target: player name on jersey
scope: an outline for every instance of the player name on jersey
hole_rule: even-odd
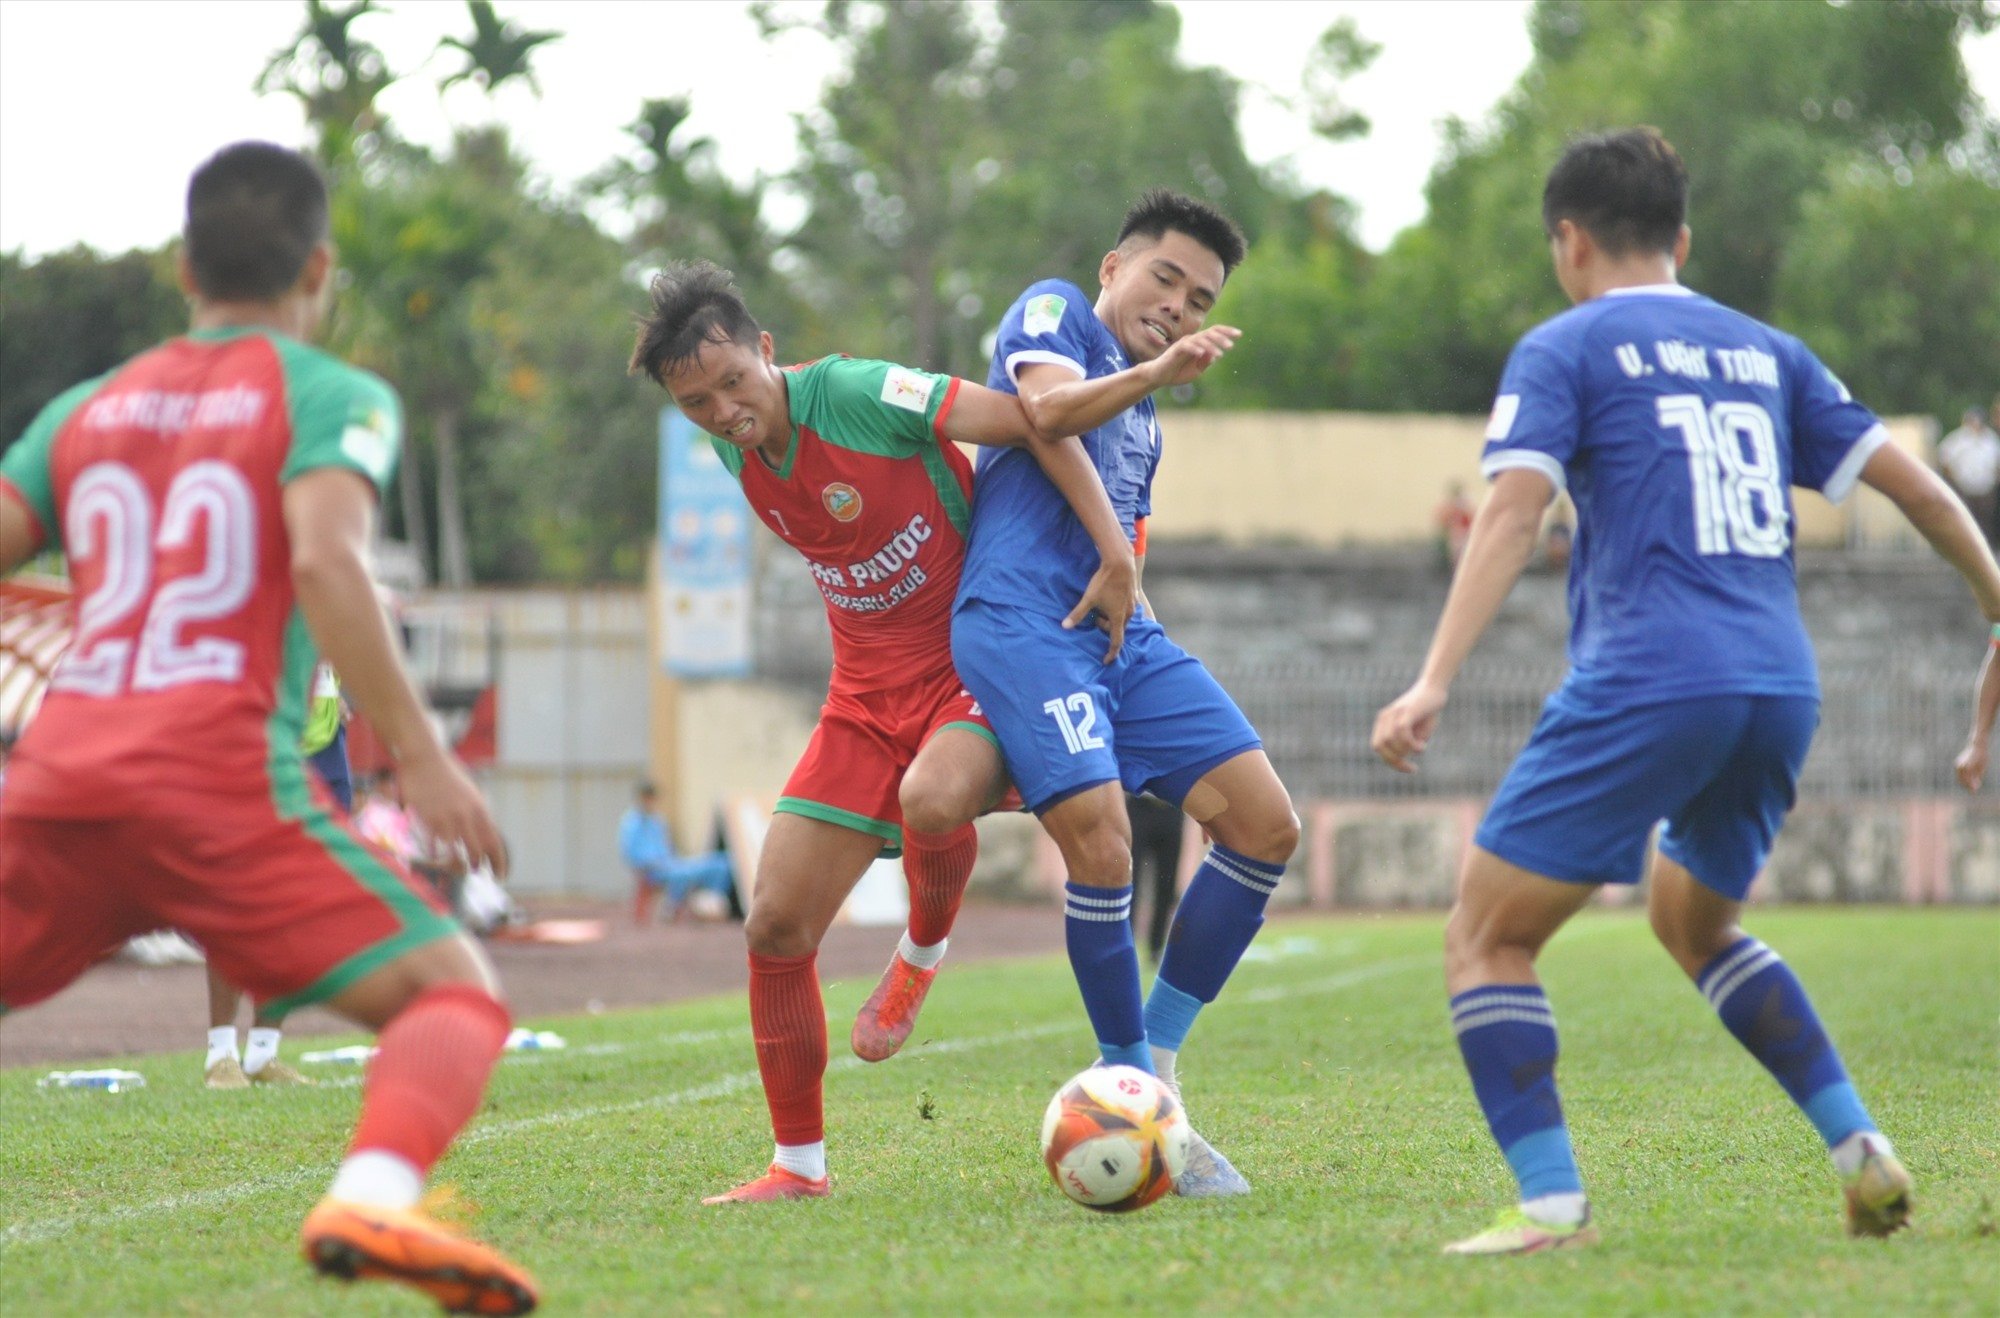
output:
[[[1710,381],[1719,370],[1721,378],[1731,383],[1750,384],[1776,389],[1780,387],[1779,363],[1774,355],[1752,347],[1731,348],[1711,347],[1675,340],[1660,340],[1653,343],[1653,354],[1659,371],[1684,378]],[[1629,377],[1637,378],[1654,373],[1655,367],[1648,365],[1638,344],[1620,343],[1613,351],[1621,370]],[[1710,353],[1717,364],[1713,370],[1710,365]]]
[[[87,430],[129,429],[171,435],[202,429],[223,429],[255,425],[267,403],[267,395],[261,390],[240,384],[198,392],[177,392],[149,389],[107,393],[93,400],[86,408],[80,424]]]

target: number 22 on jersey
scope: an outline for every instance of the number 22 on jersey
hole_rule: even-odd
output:
[[[130,466],[106,460],[83,469],[72,486],[65,514],[65,538],[74,570],[96,567],[100,579],[79,604],[76,643],[50,681],[54,689],[95,697],[159,690],[196,681],[236,681],[243,676],[247,648],[238,641],[212,636],[184,639],[187,626],[226,618],[242,608],[255,590],[258,544],[255,499],[244,475],[225,462],[211,459],[193,463],[173,477],[157,519],[147,486]],[[154,585],[159,555],[191,546],[198,532],[202,538],[199,570]],[[134,637],[123,624],[143,607],[146,612]]]

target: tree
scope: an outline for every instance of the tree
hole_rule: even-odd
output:
[[[1573,134],[1642,122],[1657,124],[1681,151],[1693,174],[1689,221],[1695,235],[1687,282],[1760,318],[1775,312],[1779,272],[1809,200],[1849,161],[1916,161],[1983,131],[1958,45],[1964,34],[1991,29],[1997,12],[1981,0],[1883,4],[1712,4],[1681,0],[1627,0],[1602,4],[1541,0],[1530,14],[1534,61],[1485,127],[1454,124],[1428,186],[1424,239],[1399,239],[1384,256],[1368,303],[1402,334],[1374,344],[1369,371],[1385,381],[1408,379],[1411,389],[1376,405],[1484,410],[1509,346],[1520,333],[1564,305],[1551,277],[1536,204],[1546,170]]]
[[[439,40],[438,47],[457,50],[466,57],[466,67],[442,80],[440,86],[443,91],[464,80],[476,81],[489,95],[514,77],[523,80],[538,98],[541,92],[530,65],[530,54],[539,46],[560,39],[560,32],[523,30],[515,23],[499,19],[490,0],[467,0],[475,31],[469,40],[448,36]]]
[[[975,137],[977,34],[963,5],[932,0],[863,5],[830,2],[816,28],[837,47],[843,71],[828,83],[820,109],[799,125],[803,162],[794,180],[808,200],[809,216],[790,243],[805,260],[808,297],[864,310],[846,347],[942,370],[946,363],[947,269],[954,228],[965,217],[974,189],[965,147]],[[780,27],[760,10],[767,35]]]
[[[375,0],[359,0],[343,9],[319,0],[306,0],[307,20],[293,42],[270,57],[254,86],[259,93],[281,90],[298,98],[317,134],[319,158],[331,169],[340,169],[353,159],[362,139],[383,126],[374,102],[396,79],[379,49],[356,38],[350,30],[360,18],[383,11]]]
[[[1836,178],[1804,201],[1798,232],[1788,247],[1778,276],[1777,319],[1806,339],[1859,398],[1881,411],[1921,411],[1954,422],[1964,407],[1978,405],[2000,387],[2000,186],[1934,158],[1900,169],[1866,161],[1836,168]]]
[[[1126,208],[1146,186],[1167,185],[1221,204],[1255,239],[1285,199],[1244,154],[1236,121],[1237,83],[1219,70],[1189,67],[1180,60],[1178,12],[1153,0],[1085,0],[1061,5],[1004,0],[990,39],[962,5],[830,3],[816,28],[833,44],[839,68],[820,109],[802,125],[803,165],[791,181],[809,203],[808,221],[787,243],[802,259],[802,293],[843,331],[843,347],[970,374],[984,370],[983,340],[1009,297],[1037,277],[1062,276],[1094,288],[1094,271]]]
[[[186,327],[187,307],[176,286],[166,252],[134,251],[107,257],[81,245],[28,262],[17,253],[0,253],[0,452],[18,439],[37,413],[65,389],[106,371]]]
[[[762,217],[768,188],[762,177],[740,186],[723,175],[715,160],[713,140],[685,132],[693,108],[687,97],[645,100],[637,118],[626,128],[637,150],[635,157],[616,160],[584,183],[586,194],[615,202],[633,221],[629,255],[639,267],[657,267],[675,259],[704,258],[730,270],[764,326],[785,342],[800,321],[799,299],[777,268],[781,243]]]

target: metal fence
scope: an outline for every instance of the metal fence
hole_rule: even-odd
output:
[[[1485,795],[1495,786],[1529,734],[1544,699],[1563,678],[1562,662],[1481,661],[1476,657],[1454,685],[1450,704],[1418,775],[1397,774],[1380,765],[1367,745],[1375,713],[1404,689],[1414,673],[1407,664],[1343,660],[1215,667],[1216,674],[1257,726],[1275,765],[1295,797],[1384,798]],[[1822,723],[1799,790],[1807,798],[1925,795],[1953,791],[1952,760],[1964,740],[1970,719],[1971,673],[1964,647],[1907,642],[1871,660],[1848,658],[1822,664]]]
[[[1155,553],[1147,589],[1177,640],[1203,659],[1256,725],[1276,766],[1296,799],[1489,795],[1526,739],[1546,697],[1563,680],[1568,619],[1562,577],[1548,573],[1525,577],[1456,684],[1438,736],[1414,777],[1381,766],[1367,747],[1375,713],[1414,678],[1448,583],[1422,552],[1318,554],[1281,547],[1240,548],[1185,546]],[[1801,571],[1802,606],[1818,649],[1823,693],[1822,721],[1800,790],[1807,799],[1925,795],[1954,791],[1951,763],[1970,725],[1972,671],[1980,656],[1980,630],[1960,582],[1926,553],[1815,554]],[[759,563],[754,630],[759,677],[823,690],[831,660],[823,606],[796,557],[779,547]]]

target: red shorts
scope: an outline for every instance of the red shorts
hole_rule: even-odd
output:
[[[982,711],[949,666],[928,681],[860,695],[830,694],[807,748],[784,787],[775,810],[833,823],[885,839],[884,854],[895,855],[901,850],[901,814],[899,791],[903,775],[933,734],[951,726],[985,737],[998,750],[998,741]],[[1010,789],[1001,806],[1019,802]]]
[[[0,1008],[19,1008],[51,996],[132,935],[168,926],[183,931],[203,947],[216,971],[261,1004],[287,1009],[332,997],[396,956],[458,930],[438,900],[385,853],[365,842],[316,802],[298,819],[284,820],[269,802],[251,800],[163,818],[76,820],[29,819],[0,813]]]

